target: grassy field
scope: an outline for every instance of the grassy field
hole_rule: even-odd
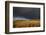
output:
[[[40,20],[38,19],[33,19],[31,20],[19,20],[13,21],[13,28],[17,28],[28,27],[40,27]]]

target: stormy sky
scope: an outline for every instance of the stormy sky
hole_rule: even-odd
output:
[[[30,19],[40,19],[40,8],[34,8],[22,7],[13,7],[13,17],[23,18]]]

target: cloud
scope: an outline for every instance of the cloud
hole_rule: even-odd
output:
[[[40,8],[32,8],[20,7],[13,7],[13,17],[19,17],[17,16],[22,17],[29,19],[36,18],[40,18]]]

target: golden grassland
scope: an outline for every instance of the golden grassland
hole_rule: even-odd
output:
[[[19,20],[13,21],[13,28],[17,28],[28,27],[40,27],[40,20],[38,19],[33,19],[31,20]]]

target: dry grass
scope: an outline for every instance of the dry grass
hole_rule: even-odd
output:
[[[31,20],[17,20],[13,22],[13,28],[17,28],[28,27],[40,27],[40,20],[38,19],[33,19]]]

